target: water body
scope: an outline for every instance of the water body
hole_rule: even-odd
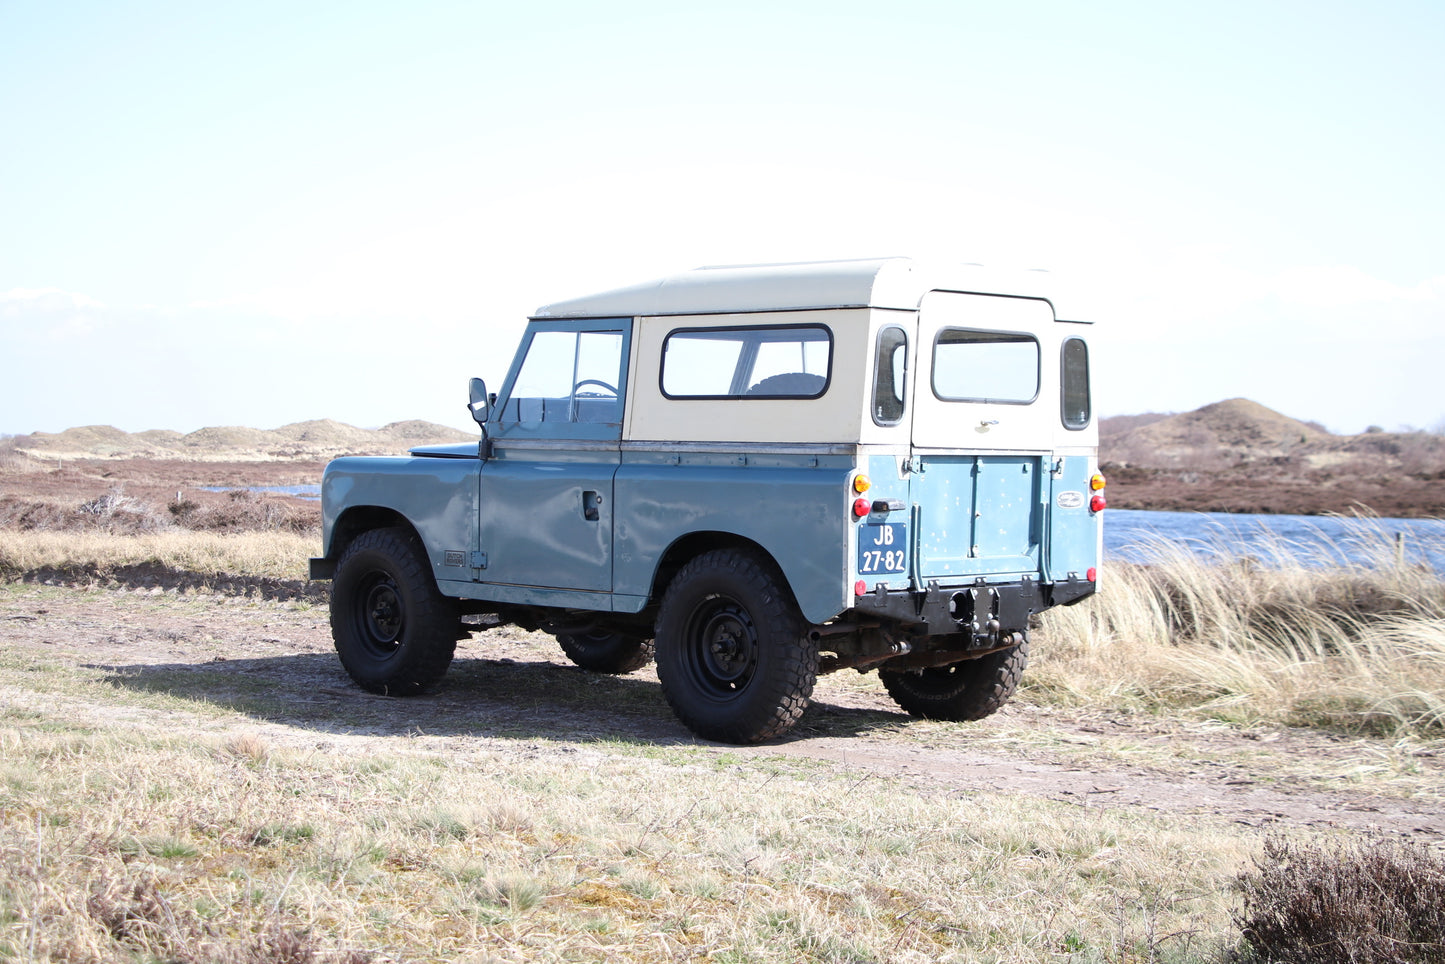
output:
[[[1435,520],[1182,512],[1108,509],[1104,519],[1105,557],[1147,563],[1176,546],[1202,556],[1217,558],[1255,558],[1267,566],[1282,559],[1315,567],[1392,565],[1402,552],[1406,562],[1427,564],[1445,576],[1445,520]]]

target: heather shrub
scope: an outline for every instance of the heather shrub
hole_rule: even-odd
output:
[[[1445,961],[1445,858],[1408,839],[1368,838],[1339,843],[1303,843],[1272,837],[1251,871],[1240,876],[1244,909],[1234,917],[1243,935],[1244,960],[1274,964],[1420,964]]]

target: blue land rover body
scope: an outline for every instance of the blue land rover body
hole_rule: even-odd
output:
[[[1027,660],[1030,616],[1096,591],[1104,502],[1090,392],[1087,324],[1058,320],[1035,275],[996,275],[976,267],[934,268],[902,258],[870,261],[712,268],[542,308],[530,321],[509,372],[495,396],[474,379],[471,402],[483,434],[478,444],[416,449],[406,458],[343,458],[328,465],[322,489],[324,554],[311,562],[312,578],[333,580],[332,627],[340,659],[358,684],[380,693],[421,693],[439,681],[476,613],[553,633],[575,663],[598,672],[629,672],[655,658],[664,695],[682,721],[700,736],[736,743],[779,737],[800,719],[819,672],[877,669],[892,697],[911,714],[944,719],[978,719],[998,709],[1014,691]]]

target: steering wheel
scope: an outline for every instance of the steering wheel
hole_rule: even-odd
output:
[[[572,397],[578,397],[578,389],[588,384],[599,386],[607,391],[614,397],[618,397],[618,389],[614,386],[599,379],[593,379],[589,378],[576,382],[572,389]],[[603,397],[597,394],[592,394],[587,397]]]

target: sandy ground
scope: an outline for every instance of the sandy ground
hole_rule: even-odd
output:
[[[102,589],[0,584],[0,636],[9,657],[97,670],[118,686],[197,701],[197,711],[146,709],[143,701],[118,705],[64,695],[67,717],[76,721],[259,732],[275,744],[301,747],[352,745],[358,750],[487,748],[499,752],[611,752],[614,745],[694,747],[705,753],[806,759],[851,775],[902,779],[927,791],[951,794],[990,791],[1031,795],[1089,808],[1121,808],[1243,824],[1374,829],[1445,842],[1445,750],[1297,730],[1243,730],[1214,723],[1040,707],[1022,697],[990,720],[966,725],[913,720],[897,710],[874,677],[847,672],[820,679],[813,706],[789,739],[744,749],[699,741],[671,716],[650,668],[621,679],[587,674],[568,663],[551,638],[501,626],[462,642],[448,678],[433,695],[403,700],[371,696],[353,685],[334,658],[325,605],[244,596],[151,589]],[[53,709],[57,696],[0,688],[0,705]],[[243,715],[217,714],[204,703],[230,707]]]

